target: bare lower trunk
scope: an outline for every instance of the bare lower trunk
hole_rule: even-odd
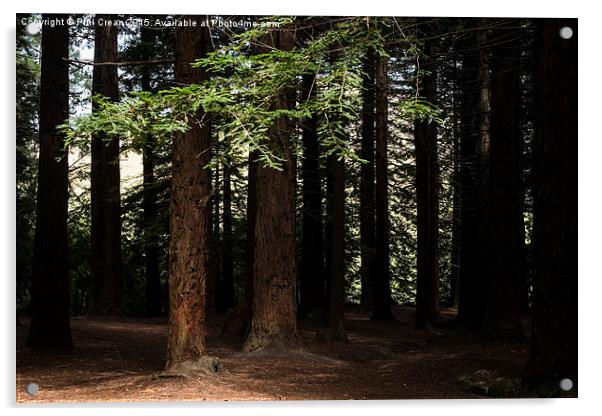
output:
[[[247,337],[252,315],[252,311],[254,287],[254,274],[255,242],[254,237],[256,218],[256,182],[257,164],[258,152],[252,152],[249,154],[248,173],[247,204],[246,214],[247,218],[246,230],[245,277],[243,298],[241,304],[227,313],[220,337],[223,339],[232,339],[239,340]]]
[[[326,236],[330,243],[330,249],[329,292],[330,296],[329,315],[329,333],[331,339],[346,341],[347,337],[345,327],[344,307],[345,303],[345,267],[344,263],[345,245],[345,168],[344,161],[335,159],[337,157],[330,155],[328,161],[329,166],[331,173],[328,178],[331,182],[329,188],[332,192],[328,207],[330,222],[331,220],[330,233]]]
[[[145,231],[146,235],[144,241],[145,263],[146,274],[145,279],[146,311],[146,316],[152,317],[162,315],[161,294],[161,285],[159,267],[159,250],[156,233],[152,232],[156,227],[156,223],[158,219],[156,203],[156,188],[154,173],[154,138],[148,137],[143,154],[143,184],[144,188],[143,203]]]
[[[235,306],[234,292],[233,245],[232,211],[231,208],[232,200],[231,177],[230,167],[224,164],[223,173],[223,224],[222,247],[221,293],[220,300],[220,309],[226,311]]]

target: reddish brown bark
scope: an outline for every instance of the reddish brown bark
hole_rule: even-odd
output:
[[[295,177],[291,138],[292,133],[290,123],[285,117],[280,117],[271,128],[269,133],[271,150],[283,156],[286,160],[281,170],[258,164],[256,177],[257,207],[255,230],[254,267],[254,288],[253,311],[249,334],[243,346],[243,351],[252,351],[271,348],[282,349],[296,348],[298,344],[297,324],[296,291],[294,194],[295,190]],[[289,30],[270,31],[265,38],[265,44],[281,50],[290,50],[294,43],[294,33]],[[283,93],[276,98],[273,109],[283,109],[291,106],[289,94]]]
[[[210,171],[204,168],[210,160],[210,125],[206,122],[201,125],[195,121],[201,119],[203,111],[199,110],[195,120],[191,120],[189,131],[182,133],[177,133],[174,139],[172,154],[172,177],[170,199],[169,285],[169,331],[168,338],[166,372],[181,374],[203,372],[217,372],[220,367],[213,361],[205,359],[205,310],[206,284],[209,274],[213,272],[211,265],[212,248],[211,197],[211,182]],[[197,26],[176,29],[176,60],[175,79],[180,84],[199,83],[208,78],[208,74],[201,69],[191,68],[191,62],[205,55],[210,50],[210,39],[208,30]],[[190,17],[198,22],[200,17]]]

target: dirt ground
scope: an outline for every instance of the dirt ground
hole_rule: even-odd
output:
[[[67,352],[35,351],[25,347],[27,320],[17,330],[17,378],[16,395],[18,403],[55,402],[120,402],[275,400],[483,398],[469,391],[457,382],[459,376],[479,370],[495,371],[502,376],[520,378],[527,356],[528,344],[496,344],[480,340],[477,336],[439,326],[432,330],[412,330],[413,308],[395,308],[397,322],[371,322],[366,315],[356,310],[346,312],[349,343],[330,343],[316,340],[317,325],[307,322],[300,322],[300,334],[305,344],[304,352],[280,354],[260,352],[241,353],[238,345],[218,340],[219,325],[209,327],[208,352],[222,361],[224,371],[219,375],[196,379],[172,378],[156,378],[164,364],[167,330],[166,319],[74,318],[71,323],[75,348]],[[28,383],[38,383],[40,392],[33,397],[25,391]],[[451,319],[454,311],[444,310],[440,323]]]

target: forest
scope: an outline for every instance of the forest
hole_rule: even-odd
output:
[[[16,14],[16,248],[17,402],[389,399],[577,397],[577,19],[424,17],[97,15]]]

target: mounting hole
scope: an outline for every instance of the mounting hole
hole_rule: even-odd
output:
[[[568,391],[572,390],[573,386],[573,382],[572,380],[568,378],[563,378],[565,379],[560,380],[559,385],[560,389],[564,391]]]
[[[562,27],[559,31],[559,34],[562,39],[568,39],[572,38],[573,34],[573,31],[571,27],[565,26],[566,27]]]
[[[38,394],[39,392],[39,385],[36,383],[30,383],[26,386],[26,390],[28,394],[34,396]]]
[[[37,23],[33,22],[32,22],[28,24],[27,24],[25,28],[26,33],[30,35],[35,35],[39,33],[41,29],[41,25]]]

